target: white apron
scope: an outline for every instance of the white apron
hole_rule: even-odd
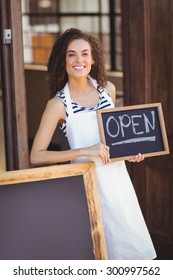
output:
[[[124,160],[104,165],[99,157],[92,158],[82,157],[72,161],[74,162],[95,161],[99,191],[105,237],[108,256],[108,259],[116,260],[125,260],[129,259],[134,260],[141,259],[154,259],[156,255],[153,245],[140,209],[136,195],[126,168]],[[68,85],[67,83],[64,89],[64,91],[66,98],[68,115],[66,126],[67,124],[67,136],[69,143],[71,149],[86,147],[99,143],[100,143],[100,139],[96,113],[95,111],[87,112],[73,113]],[[102,92],[108,100],[109,98],[106,92]],[[96,88],[96,82],[92,81]]]

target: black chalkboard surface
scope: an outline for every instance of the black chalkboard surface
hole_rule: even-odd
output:
[[[98,197],[96,180],[95,179],[95,169],[93,163],[73,164],[32,169],[15,171],[11,171],[0,174],[0,260],[6,260],[82,260],[107,259],[105,243]]]
[[[159,155],[168,154],[169,150],[164,121],[163,117],[162,108],[160,103],[153,103],[155,104],[150,104],[131,106],[127,106],[119,108],[108,109],[102,110],[97,111],[98,120],[99,126],[100,131],[101,141],[110,147],[110,158],[116,160],[127,159],[140,153],[145,155],[145,157],[157,156]]]

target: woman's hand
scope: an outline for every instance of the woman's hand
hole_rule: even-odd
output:
[[[139,154],[127,160],[130,162],[140,162],[144,160],[145,159],[144,155],[143,155],[139,153]]]
[[[109,151],[110,149],[107,145],[100,143],[86,148],[85,149],[85,156],[90,157],[92,157],[97,156],[101,158],[103,163],[106,164],[107,164],[111,162],[110,155]]]

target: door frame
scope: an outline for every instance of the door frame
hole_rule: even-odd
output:
[[[6,160],[6,169],[11,170],[28,168],[29,164],[28,155],[28,136],[27,121],[26,104],[25,81],[24,68],[23,45],[22,20],[22,13],[21,0],[1,0],[0,4],[1,20],[1,39],[1,56],[2,86],[2,97],[3,103],[4,125],[5,142]],[[4,29],[11,29],[12,40],[10,44],[4,44],[3,39],[3,33]]]

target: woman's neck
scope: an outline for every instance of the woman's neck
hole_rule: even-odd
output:
[[[82,95],[87,93],[93,90],[94,89],[92,84],[89,82],[88,78],[82,78],[80,79],[69,79],[68,83],[69,89],[70,92],[72,96],[78,95],[82,94]]]
[[[68,83],[71,99],[76,103],[80,105],[81,106],[90,108],[93,107],[97,106],[99,102],[99,94],[96,88],[90,83],[89,79],[74,79],[76,80],[70,79]]]

